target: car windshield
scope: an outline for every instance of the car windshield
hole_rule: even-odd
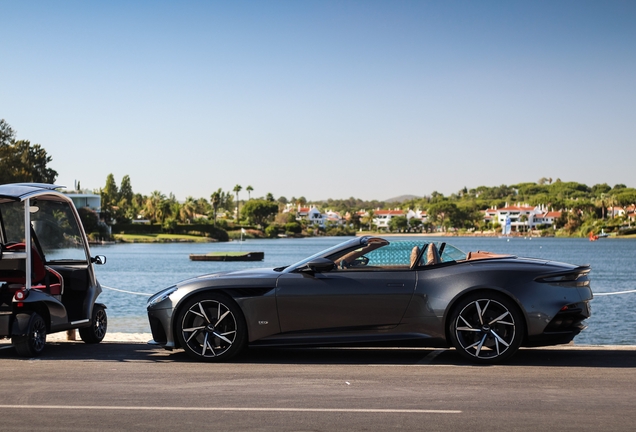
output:
[[[315,259],[324,257],[332,260],[338,270],[407,269],[416,267],[416,259],[420,257],[419,265],[426,265],[460,261],[467,259],[467,254],[450,244],[443,242],[394,241],[390,242],[382,238],[373,237],[354,239],[319,252],[303,260],[285,268],[278,268],[277,271],[292,271],[302,268]],[[426,257],[433,253],[433,247],[440,258],[432,261]]]
[[[361,240],[360,238],[355,238],[350,240],[343,243],[338,244],[327,249],[321,251],[294,264],[284,268],[285,270],[290,271],[295,270],[304,266],[309,262],[317,258],[324,257],[332,255],[336,251],[343,249],[347,249],[348,244],[355,245],[359,245]]]

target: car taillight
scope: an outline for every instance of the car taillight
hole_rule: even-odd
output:
[[[15,298],[16,300],[21,301],[27,298],[28,294],[28,291],[24,289],[22,290],[20,290],[15,293]]]

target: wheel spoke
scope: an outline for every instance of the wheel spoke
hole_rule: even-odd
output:
[[[208,333],[206,333],[204,337],[204,338],[203,344],[202,351],[201,355],[204,356],[208,345]]]
[[[201,316],[209,323],[211,322],[207,316],[207,315],[203,307],[202,302],[199,302],[198,304],[200,311],[202,315]]]
[[[468,327],[459,327],[458,326],[457,331],[475,332],[480,332],[481,330],[476,328]]]
[[[232,343],[232,341],[231,341],[223,335],[216,332],[212,332],[213,335],[221,339],[231,345]]]
[[[466,348],[471,348],[477,345],[475,356],[479,357],[480,353],[487,336],[487,334],[483,334],[485,335],[481,338],[481,340],[473,344]]]
[[[495,323],[501,324],[514,325],[514,323],[505,322],[501,321],[502,319],[508,315],[509,315],[509,311],[505,311],[503,314],[489,322],[488,325],[491,326]]]
[[[480,325],[483,325],[482,311],[480,305],[479,306],[479,301],[475,301],[475,303],[479,320]]]
[[[472,326],[464,317],[460,315],[460,319],[465,323],[467,327],[472,328]]]
[[[197,335],[198,335],[201,330],[205,328],[206,327],[203,326],[199,327],[185,328],[181,330],[184,334],[184,338],[186,332],[191,332],[190,336],[186,339],[186,343],[188,343]]]
[[[230,314],[230,311],[228,310],[222,315],[218,318],[218,320],[214,326],[215,327],[217,327],[224,318],[229,314]],[[220,310],[220,307],[219,308]]]
[[[491,330],[491,334],[495,337],[495,340],[507,347],[509,347],[509,343],[508,343],[502,338],[493,330]]]
[[[213,348],[209,342],[208,340],[207,345],[212,354],[212,357],[215,357],[216,355],[216,353]]]

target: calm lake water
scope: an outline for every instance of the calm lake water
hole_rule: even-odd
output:
[[[107,305],[109,318],[109,332],[150,332],[145,310],[146,301],[148,296],[179,281],[195,276],[218,271],[248,268],[285,266],[298,261],[310,255],[347,239],[342,237],[324,237],[301,239],[249,240],[242,242],[215,243],[121,244],[91,247],[92,254],[102,254],[108,257],[107,265],[96,266],[97,276],[101,284],[107,287],[147,294],[147,296],[124,293],[106,289],[98,299]],[[527,239],[515,238],[510,239],[462,237],[452,238],[408,237],[409,240],[419,239],[423,242],[434,240],[446,241],[464,251],[481,250],[562,261],[574,264],[592,264],[592,288],[595,293],[605,293],[632,290],[636,289],[636,239],[604,239],[594,242],[582,239],[538,238]],[[574,339],[577,344],[622,344],[636,345],[636,293],[596,296],[592,303],[593,315],[587,322],[589,328]],[[206,253],[212,251],[265,251],[265,260],[260,262],[193,262],[189,260],[189,253]]]

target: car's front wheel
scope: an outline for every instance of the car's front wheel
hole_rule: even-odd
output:
[[[474,362],[486,364],[495,364],[506,360],[516,353],[523,339],[525,332],[525,322],[519,309],[509,298],[494,292],[484,292],[470,295],[460,300],[451,313],[449,323],[449,334],[452,344],[461,355]]]
[[[241,310],[233,300],[220,293],[211,292],[193,298],[185,302],[177,315],[176,328],[176,335],[182,348],[192,357],[198,360],[221,362],[229,359],[239,353],[246,344],[247,336],[246,324]]]
[[[24,357],[34,357],[39,355],[44,349],[46,341],[47,328],[44,320],[37,312],[33,312],[28,315],[26,334],[12,337],[12,343],[18,355]]]

